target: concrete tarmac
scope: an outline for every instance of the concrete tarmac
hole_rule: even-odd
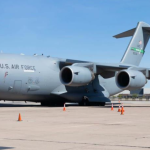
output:
[[[0,150],[14,149],[15,150],[82,150],[135,150],[150,149],[150,102],[124,102],[125,108],[124,116],[117,112],[118,108],[118,104],[114,105],[114,111],[111,111],[111,104],[104,107],[96,106],[83,107],[75,106],[67,106],[64,113],[62,107],[42,107],[37,103],[22,103],[0,102]],[[19,122],[17,121],[19,112],[21,115],[23,121]]]

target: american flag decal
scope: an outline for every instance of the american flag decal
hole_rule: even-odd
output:
[[[141,39],[139,42],[139,45],[143,44],[142,43]]]

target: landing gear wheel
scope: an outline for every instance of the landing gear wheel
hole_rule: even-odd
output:
[[[43,101],[42,103],[41,101],[41,106],[47,106],[47,102]]]
[[[59,107],[65,106],[64,105],[64,103],[66,102],[57,102],[55,105]]]
[[[105,106],[105,102],[101,102],[100,101],[99,106]]]
[[[85,96],[84,95],[82,102],[79,103],[79,106],[89,106],[90,104],[88,98]]]

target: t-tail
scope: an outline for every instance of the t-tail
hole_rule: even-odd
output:
[[[139,65],[142,58],[145,52],[145,49],[147,44],[149,40],[150,34],[150,25],[147,25],[149,24],[143,22],[139,22],[137,25],[137,27],[133,29],[129,30],[114,36],[115,38],[119,38],[133,36],[122,58],[121,63],[125,64],[129,64],[137,66]]]

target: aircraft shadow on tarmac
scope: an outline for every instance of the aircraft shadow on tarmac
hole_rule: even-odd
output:
[[[42,106],[39,104],[40,105],[28,104],[22,104],[8,103],[0,103],[0,107],[64,107],[62,106]],[[86,107],[101,108],[110,108],[111,107],[111,103],[109,103],[104,106],[80,106],[76,103],[71,103],[73,104],[70,103],[65,105],[67,106],[65,107]],[[123,107],[150,107],[150,105],[146,106],[146,103],[144,106],[139,104],[140,105],[127,105]],[[113,103],[113,107],[116,108],[118,108],[118,104],[120,103]]]
[[[48,106],[41,106],[40,103],[38,104],[35,103],[35,106],[34,103],[30,104],[26,103],[15,103],[11,102],[9,103],[0,103],[0,107],[62,107],[65,105],[59,106],[53,106],[55,105],[51,106],[47,105]],[[79,106],[78,103],[68,103],[67,102],[66,107],[73,106]]]
[[[40,105],[28,104],[22,104],[8,103],[0,103],[0,107],[64,107],[62,106],[42,106],[39,104]],[[78,104],[66,104],[66,107],[73,106],[78,106]]]
[[[24,104],[14,104],[2,103],[4,104],[0,104],[0,107],[40,107],[40,105],[36,105]],[[1,150],[1,149],[0,148],[0,150]]]
[[[10,149],[14,149],[14,147],[8,147],[0,146],[0,150],[5,150]]]

